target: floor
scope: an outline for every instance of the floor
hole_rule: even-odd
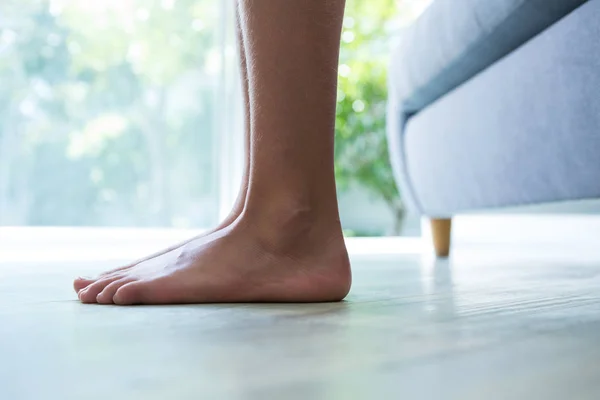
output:
[[[18,258],[19,250],[0,252],[0,399],[113,399],[457,399],[597,399],[600,388],[600,250],[588,249],[562,249],[543,245],[533,248],[501,246],[458,246],[451,260],[441,262],[420,254],[421,249],[398,240],[398,252],[367,251],[353,242],[354,287],[346,302],[334,304],[292,305],[213,305],[128,308],[78,304],[69,282],[75,274],[93,274],[115,264],[115,260],[76,260],[68,256],[35,260],[33,248]]]

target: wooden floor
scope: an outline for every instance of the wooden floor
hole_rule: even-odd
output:
[[[95,273],[111,266],[114,262],[38,261],[0,260],[0,399],[86,399],[415,399],[598,399],[600,394],[600,251],[576,249],[487,247],[458,248],[450,261],[437,261],[415,254],[361,254],[353,256],[354,286],[346,302],[335,304],[295,305],[217,305],[126,308],[78,304],[69,282],[76,273]]]

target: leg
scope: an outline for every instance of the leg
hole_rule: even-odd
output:
[[[251,133],[249,186],[243,212],[234,223],[214,234],[210,241],[193,240],[176,250],[177,255],[167,260],[149,260],[124,271],[117,271],[94,283],[79,294],[82,301],[123,304],[147,304],[268,301],[289,302],[337,301],[345,297],[351,283],[350,267],[338,216],[333,164],[333,136],[338,55],[344,0],[313,0],[293,1],[267,0],[240,0],[239,5],[248,68],[251,121]]]
[[[103,277],[121,271],[129,269],[143,262],[160,257],[166,258],[173,252],[193,240],[203,238],[209,241],[213,234],[227,227],[236,220],[238,216],[242,213],[245,203],[249,180],[250,160],[250,134],[251,136],[248,84],[247,64],[244,45],[241,30],[239,13],[236,7],[236,30],[239,48],[239,55],[241,79],[241,86],[243,97],[245,128],[244,136],[245,150],[244,172],[240,189],[235,203],[232,210],[226,218],[215,228],[208,232],[196,237],[170,247],[121,267],[106,272],[100,276]],[[79,292],[87,287],[91,284],[97,281],[97,279],[77,278],[74,283],[75,291]]]
[[[241,88],[243,97],[244,119],[244,145],[245,151],[244,172],[240,189],[236,201],[232,210],[229,215],[221,224],[217,229],[222,229],[228,226],[235,221],[242,212],[245,205],[249,181],[250,163],[251,122],[250,119],[250,106],[247,62],[244,43],[241,28],[239,10],[236,6],[236,32],[240,65],[239,64],[241,79]]]
[[[448,257],[450,252],[451,238],[451,233],[452,219],[437,219],[433,218],[435,219],[431,219],[431,228],[435,252],[438,257]]]

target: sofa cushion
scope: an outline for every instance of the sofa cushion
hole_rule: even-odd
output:
[[[391,94],[406,113],[413,113],[423,108],[470,78],[524,43],[588,0],[435,0],[420,18],[402,32],[399,42],[393,54],[390,75]]]

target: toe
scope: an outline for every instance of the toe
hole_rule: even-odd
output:
[[[160,280],[151,280],[147,281],[137,281],[128,283],[119,288],[113,297],[114,304],[123,305],[146,304],[164,304],[171,303],[165,299]]]
[[[119,288],[120,288],[124,285],[134,281],[134,278],[123,278],[113,282],[109,284],[97,295],[96,299],[98,303],[103,304],[113,304],[113,297]]]
[[[167,277],[153,278],[155,279],[139,280],[128,283],[120,287],[115,293],[113,297],[113,303],[118,305],[151,304],[180,304],[198,302],[203,302],[196,297],[191,302],[190,298],[190,291],[186,284],[180,282],[175,282]]]
[[[81,302],[86,303],[95,303],[97,296],[106,286],[123,277],[113,277],[111,278],[106,278],[98,280],[79,292],[79,298]]]
[[[121,305],[129,305],[138,304],[142,302],[140,300],[144,284],[138,281],[126,284],[119,288],[114,294],[113,299],[114,304]]]
[[[79,277],[75,279],[73,284],[74,290],[78,293],[96,281],[96,279],[95,279]]]

